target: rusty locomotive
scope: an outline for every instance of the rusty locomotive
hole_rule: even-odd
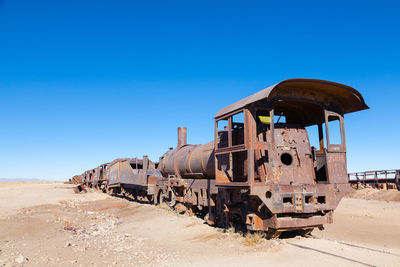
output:
[[[346,143],[344,127],[344,114],[369,109],[360,93],[351,87],[341,84],[327,81],[311,79],[289,79],[269,87],[224,108],[215,115],[215,140],[205,145],[187,145],[186,128],[178,128],[178,143],[176,148],[171,149],[161,156],[158,163],[151,161],[146,155],[141,159],[117,159],[110,163],[103,164],[72,179],[89,186],[99,187],[110,193],[128,195],[140,201],[146,201],[156,204],[164,202],[181,213],[196,214],[203,215],[208,224],[223,227],[235,226],[246,231],[263,231],[270,237],[277,237],[281,232],[295,230],[303,234],[307,234],[317,227],[322,229],[324,224],[332,223],[332,213],[345,193],[350,189],[347,176],[346,155]]]

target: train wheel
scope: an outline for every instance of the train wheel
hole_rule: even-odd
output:
[[[241,215],[236,213],[231,216],[230,217],[230,222],[233,227],[234,227],[235,231],[235,232],[239,232],[244,233],[247,231],[247,227],[243,218]]]
[[[154,204],[154,195],[146,195],[146,198],[149,204]]]
[[[114,192],[113,188],[107,188],[107,194],[112,196],[114,193]]]
[[[224,211],[223,211],[219,219],[220,219],[219,222],[219,226],[226,229],[230,227],[229,213]]]
[[[187,215],[191,217],[195,215],[194,208],[193,206],[188,204],[187,209],[185,213]]]
[[[215,224],[215,215],[213,215],[211,210],[205,215],[204,219],[208,225],[214,226]]]
[[[400,180],[397,180],[396,185],[398,191],[400,191]]]
[[[127,197],[128,195],[126,191],[125,192],[125,188],[121,187],[118,193],[123,197]]]
[[[312,234],[310,233],[315,229],[313,228],[309,229],[305,229],[297,230],[295,232],[299,235],[300,235],[304,237],[308,237]]]
[[[166,201],[167,203],[166,198],[162,191],[160,191],[158,195],[158,204],[161,205],[162,203],[166,203]]]
[[[132,200],[137,201],[138,200],[137,196],[137,192],[134,188],[131,193]]]
[[[279,238],[279,237],[281,233],[280,231],[272,229],[271,229],[267,231],[266,234],[266,238],[269,239],[275,239]]]
[[[176,197],[173,191],[171,189],[168,193],[168,198],[167,202],[166,202],[168,206],[173,207],[175,206],[176,202]]]
[[[188,211],[187,207],[184,204],[180,203],[176,203],[174,207],[175,211],[180,214],[184,214],[187,210]]]

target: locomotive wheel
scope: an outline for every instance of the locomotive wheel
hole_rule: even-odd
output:
[[[219,219],[219,226],[226,229],[230,227],[229,217],[229,213],[225,211],[223,211]]]
[[[168,198],[167,205],[171,207],[174,207],[176,203],[176,198],[174,193],[172,190],[168,192]]]
[[[214,216],[210,213],[213,211],[210,211],[205,215],[204,220],[205,220],[207,224],[212,226],[215,225]]]
[[[158,195],[158,204],[161,205],[162,203],[166,203],[167,205],[167,199],[165,195],[164,195],[162,191],[160,191]]]
[[[146,195],[146,200],[147,198],[148,203],[153,204],[154,204],[154,195]]]
[[[239,232],[244,233],[247,231],[247,227],[241,215],[239,214],[233,214],[230,218],[230,222],[233,227],[234,227],[235,231],[235,232]]]
[[[191,217],[194,216],[195,212],[194,211],[194,207],[192,205],[188,205],[185,214]]]
[[[108,192],[107,193],[112,196],[114,193],[114,189],[112,188],[108,188]]]
[[[181,214],[185,213],[188,209],[187,208],[184,204],[180,203],[177,203],[174,207],[175,211],[180,214]]]
[[[125,188],[121,187],[119,191],[119,194],[123,197],[127,197],[128,195],[126,191],[125,192]]]
[[[133,190],[132,193],[132,198],[135,202],[136,201],[138,200],[138,196],[136,190]]]
[[[266,233],[266,238],[269,239],[275,239],[279,238],[279,237],[281,233],[280,231],[271,229],[272,230],[268,230]]]
[[[315,229],[313,228],[309,229],[305,229],[297,230],[295,232],[299,235],[300,235],[304,237],[310,236],[312,231]]]

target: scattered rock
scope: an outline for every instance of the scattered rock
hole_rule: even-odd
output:
[[[25,262],[29,261],[27,257],[26,259],[23,255],[19,255],[21,256],[18,256],[15,260],[16,263],[21,264]]]

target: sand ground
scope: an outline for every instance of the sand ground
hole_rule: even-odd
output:
[[[395,191],[383,193],[372,191],[358,192],[343,200],[334,214],[334,223],[326,226],[324,231],[315,230],[311,238],[295,237],[285,237],[275,240],[266,240],[257,236],[243,237],[237,234],[208,226],[199,218],[179,215],[165,208],[138,203],[96,192],[76,194],[66,185],[59,183],[0,183],[0,266],[111,266],[257,266],[333,266],[400,266],[400,202],[392,201],[383,201],[382,194],[389,194],[391,199],[397,199],[399,192]],[[381,200],[367,200],[362,198],[365,193],[369,198]]]

